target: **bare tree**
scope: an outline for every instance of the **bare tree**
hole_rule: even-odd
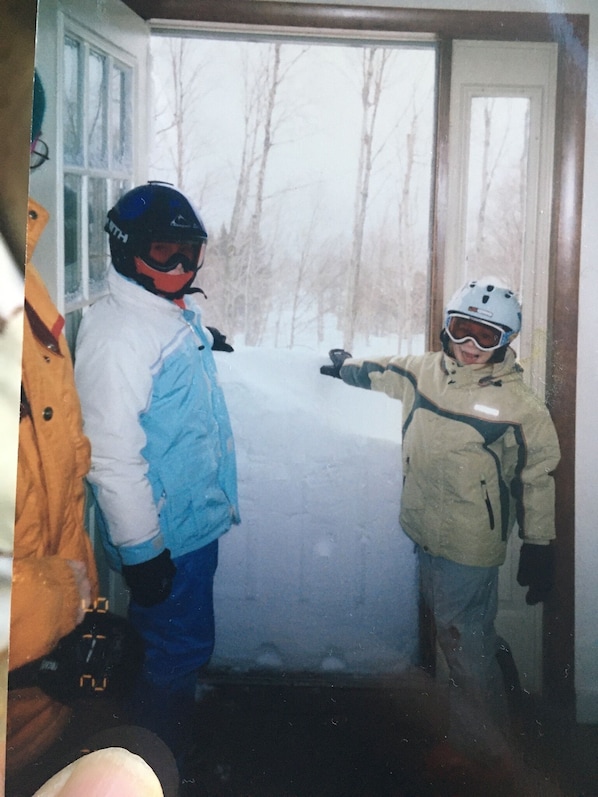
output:
[[[417,186],[419,179],[415,171],[417,159],[417,143],[421,137],[420,130],[423,110],[428,104],[428,95],[421,92],[421,87],[418,80],[413,86],[409,103],[405,112],[410,114],[407,131],[398,141],[399,161],[402,166],[398,197],[397,221],[398,241],[397,250],[395,258],[401,289],[398,293],[397,307],[398,311],[397,326],[410,351],[415,334],[424,332],[426,317],[424,309],[428,307],[426,288],[426,276],[428,268],[428,241],[420,239],[418,235],[418,219],[416,213],[418,206]]]
[[[244,132],[240,166],[231,216],[229,248],[236,253],[234,257],[241,258],[232,268],[236,278],[231,288],[238,294],[234,304],[237,309],[242,305],[242,318],[235,318],[235,329],[244,329],[246,345],[256,345],[260,341],[266,321],[270,302],[272,277],[271,256],[264,239],[263,222],[268,168],[272,150],[276,143],[276,135],[284,116],[278,101],[281,86],[289,71],[306,50],[302,49],[293,59],[283,64],[283,44],[277,42],[270,45],[257,66],[253,66],[243,53],[245,84]]]
[[[495,98],[487,98],[484,104],[483,115],[483,136],[482,159],[479,177],[480,181],[480,194],[477,217],[476,232],[474,248],[474,260],[478,261],[486,258],[488,254],[486,245],[487,239],[487,215],[489,198],[495,182],[496,173],[503,155],[508,137],[508,124],[505,129],[497,148],[491,138],[495,127],[493,120],[495,102]]]
[[[258,140],[259,139],[262,101],[261,80],[256,78],[250,66],[247,48],[242,48],[241,53],[241,64],[244,86],[244,110],[243,114],[244,124],[242,139],[241,159],[236,184],[235,196],[232,208],[229,229],[231,240],[236,240],[249,204],[248,200],[250,192],[253,172],[257,158]],[[258,74],[261,78],[261,69]]]
[[[210,245],[206,267],[205,282],[207,293],[217,281],[217,297],[211,309],[226,327],[229,337],[243,333],[246,345],[257,345],[262,339],[274,300],[272,266],[273,254],[270,242],[280,209],[267,192],[268,170],[273,149],[279,141],[281,128],[292,108],[292,104],[280,102],[282,84],[291,69],[307,48],[302,48],[290,58],[285,58],[285,46],[279,43],[263,46],[257,51],[245,42],[238,47],[243,78],[243,124],[240,133],[240,158],[235,168],[235,184],[228,225],[224,224]],[[264,222],[266,212],[268,217],[267,228]]]
[[[228,156],[226,167],[233,180],[227,186],[221,165],[214,169],[204,157],[205,188],[218,185],[217,197],[231,197],[218,231],[211,230],[206,264],[199,281],[210,297],[209,316],[232,339],[243,333],[245,345],[259,345],[269,324],[276,323],[278,345],[295,345],[309,329],[323,342],[326,329],[336,316],[345,347],[352,348],[357,333],[384,335],[398,327],[398,318],[409,319],[415,287],[412,272],[425,271],[427,244],[416,237],[427,227],[417,211],[419,126],[417,102],[425,103],[414,90],[410,100],[402,93],[387,104],[385,89],[390,77],[390,58],[399,58],[399,49],[384,47],[352,49],[354,71],[346,77],[357,82],[361,114],[352,114],[360,128],[353,132],[360,139],[354,162],[357,169],[352,208],[341,229],[330,227],[330,212],[320,211],[325,226],[314,235],[313,222],[319,200],[326,201],[313,170],[305,169],[303,185],[294,178],[281,189],[281,172],[274,172],[276,147],[289,146],[298,165],[309,152],[309,147],[300,147],[302,103],[306,105],[312,133],[320,134],[322,115],[315,120],[307,103],[317,104],[319,98],[294,90],[292,81],[284,83],[297,61],[309,48],[275,42],[259,45],[238,42],[233,44],[240,56],[242,82],[233,85],[232,98],[240,88],[242,100],[235,103],[243,121],[233,130],[238,137],[237,149]],[[207,82],[198,80],[196,67],[204,50],[188,39],[164,43],[158,80],[163,79],[159,120],[165,120],[157,133],[162,143],[157,149],[186,193],[197,192],[197,182],[185,185],[199,168],[191,161],[200,107],[208,98]],[[295,191],[302,197],[307,186],[314,186],[312,223],[305,220],[305,202],[296,214],[282,194]],[[296,247],[289,243],[289,219],[294,233],[294,220],[300,221]],[[194,127],[188,129],[189,110],[195,102]],[[391,72],[398,85],[404,84],[402,70]],[[400,141],[399,160],[388,143]],[[385,217],[373,216],[373,209],[383,207]],[[393,127],[394,106],[401,109]],[[227,136],[233,127],[223,124]],[[194,94],[201,84],[201,97]]]
[[[264,261],[262,226],[265,181],[269,158],[273,143],[273,116],[276,105],[276,99],[280,84],[281,44],[278,42],[271,46],[271,57],[264,65],[262,88],[264,99],[263,116],[260,122],[261,130],[260,150],[257,154],[255,196],[250,222],[251,234],[248,240],[245,280],[245,335],[247,345],[255,345],[260,341],[259,329],[263,322],[267,302],[270,277],[268,263]]]
[[[348,285],[344,327],[344,347],[350,351],[353,347],[355,333],[359,325],[362,260],[364,235],[373,165],[375,159],[374,142],[377,115],[382,91],[385,68],[392,52],[385,48],[370,47],[363,50],[362,61],[361,107],[362,111],[358,170],[355,189],[352,247],[348,272]]]
[[[163,145],[159,150],[169,152],[177,185],[183,192],[197,195],[198,187],[195,181],[189,186],[189,178],[195,171],[191,168],[199,146],[196,121],[200,116],[200,105],[203,95],[201,80],[202,63],[197,57],[198,51],[188,38],[166,38],[162,45],[166,50],[169,69],[162,82],[161,104],[156,113],[157,120],[165,119],[165,125],[156,129],[156,137]]]

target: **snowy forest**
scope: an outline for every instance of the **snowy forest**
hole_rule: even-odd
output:
[[[237,344],[325,350],[334,344],[356,351],[380,338],[400,352],[422,351],[427,314],[430,191],[433,156],[435,49],[422,46],[357,46],[269,41],[227,41],[219,39],[152,37],[154,126],[150,178],[169,181],[189,196],[199,210],[210,235],[206,263],[197,281],[209,298],[209,318]]]

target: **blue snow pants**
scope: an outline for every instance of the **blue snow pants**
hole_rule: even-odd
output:
[[[173,560],[177,568],[170,597],[156,606],[145,608],[131,601],[129,609],[130,621],[143,638],[146,647],[143,671],[132,698],[133,722],[154,732],[170,747],[176,757],[190,741],[196,683],[199,670],[209,662],[215,644],[215,626],[213,602],[213,585],[218,559],[218,540],[202,548]]]
[[[479,567],[464,565],[426,553],[421,547],[416,546],[419,562],[422,597],[434,616],[438,643],[445,657],[449,671],[449,742],[457,749],[471,756],[484,758],[488,756],[501,758],[508,753],[508,707],[502,674],[497,658],[497,653],[500,640],[494,626],[498,605],[498,567]]]

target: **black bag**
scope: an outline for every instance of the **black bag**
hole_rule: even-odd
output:
[[[82,622],[69,634],[61,639],[52,651],[39,659],[9,672],[9,690],[37,686],[54,699],[65,704],[70,704],[80,698],[103,696],[120,697],[131,688],[142,667],[144,652],[143,641],[126,618],[116,615],[108,610],[108,601],[101,597],[86,613]]]

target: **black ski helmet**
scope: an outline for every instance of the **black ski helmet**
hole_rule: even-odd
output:
[[[208,235],[200,216],[185,196],[168,183],[151,181],[146,184],[132,189],[123,195],[108,213],[105,229],[109,236],[111,257],[116,270],[124,276],[136,281],[149,291],[174,298],[200,289],[190,287],[191,279],[185,287],[177,291],[158,290],[152,278],[138,272],[134,258],[140,258],[147,263],[151,244],[157,242],[192,243],[197,250],[193,263],[186,265],[185,270],[193,273],[193,279],[202,264],[201,255],[207,241]]]

